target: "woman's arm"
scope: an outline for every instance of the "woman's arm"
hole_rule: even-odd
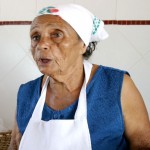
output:
[[[18,150],[19,149],[19,145],[22,137],[22,134],[20,133],[16,119],[15,117],[15,119],[14,126],[12,132],[10,144],[8,150]],[[47,77],[45,74],[42,81],[42,85],[41,90]]]
[[[122,89],[122,93],[121,97],[123,113],[124,117],[125,127],[125,134],[128,141],[131,149],[134,150],[142,149],[145,150],[150,149],[150,123],[148,115],[143,99],[138,90],[134,84],[131,78],[127,75],[125,75]]]
[[[18,128],[17,122],[15,118],[15,122],[14,127],[12,131],[12,134],[10,144],[8,150],[18,150],[19,148],[20,141],[22,136]]]

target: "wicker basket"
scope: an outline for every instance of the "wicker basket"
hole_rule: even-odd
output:
[[[7,150],[10,143],[11,135],[11,131],[6,131],[8,132],[0,132],[0,150]]]

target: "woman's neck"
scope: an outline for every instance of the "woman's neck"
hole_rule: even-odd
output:
[[[81,88],[84,80],[84,71],[83,62],[79,63],[78,62],[75,66],[68,68],[66,72],[63,72],[50,78],[49,88],[54,92],[58,91],[62,92],[69,91],[67,92],[72,92],[76,90]]]

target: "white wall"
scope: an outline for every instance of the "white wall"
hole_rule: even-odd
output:
[[[125,70],[129,71],[132,78],[143,96],[146,106],[150,114],[150,65],[150,26],[133,26],[111,25],[107,25],[106,28],[110,36],[108,39],[100,43],[97,48],[90,60],[91,62],[95,63],[119,68]],[[11,130],[15,113],[17,92],[20,84],[26,82],[35,78],[39,76],[40,74],[34,63],[30,54],[29,25],[9,25],[4,26],[0,26],[0,118],[3,119],[6,128]],[[93,0],[39,0],[35,1],[27,0],[0,0],[0,21],[11,21],[32,20],[38,10],[44,6],[66,3],[71,2],[75,2],[81,4],[89,9],[99,17],[106,20],[108,19],[112,20],[117,19],[129,20],[127,19],[136,20],[140,20],[145,19],[150,20],[150,0],[110,0]]]

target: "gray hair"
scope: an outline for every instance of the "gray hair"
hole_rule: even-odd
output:
[[[85,54],[84,52],[83,56],[85,59],[89,59],[89,58],[92,54],[96,47],[97,43],[96,41],[94,42],[90,42],[87,48]]]

